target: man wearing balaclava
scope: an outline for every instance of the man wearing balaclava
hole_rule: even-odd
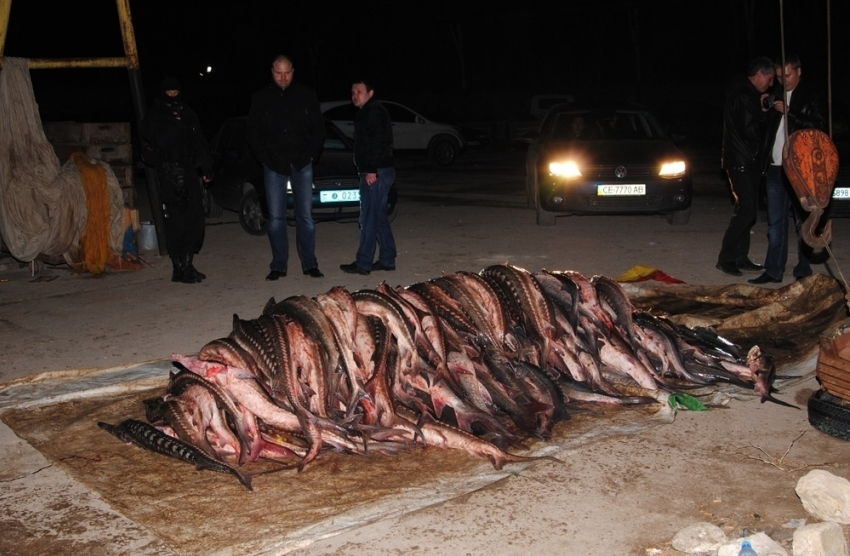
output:
[[[183,102],[180,83],[177,79],[170,77],[163,81],[158,95],[142,124],[142,135],[149,145],[144,148],[143,160],[156,168],[165,220],[166,245],[173,264],[172,282],[197,283],[207,277],[194,267],[193,258],[200,250],[203,244],[205,229],[202,185],[199,180],[199,172],[205,183],[212,180],[212,158],[195,113]]]

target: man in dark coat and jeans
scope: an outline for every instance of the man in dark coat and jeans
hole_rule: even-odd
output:
[[[361,79],[352,85],[352,102],[359,110],[355,119],[355,137],[354,160],[360,176],[360,243],[354,263],[339,265],[344,272],[368,275],[373,270],[394,271],[396,266],[396,246],[387,215],[388,194],[395,178],[393,163],[393,127],[388,111],[376,98],[373,83]],[[378,261],[372,262],[378,245],[380,249]]]
[[[774,90],[765,150],[768,156],[766,187],[768,214],[768,247],[765,263],[765,272],[758,277],[747,281],[754,284],[781,283],[788,257],[789,225],[789,208],[793,208],[798,244],[798,262],[793,271],[793,277],[799,278],[811,275],[810,256],[812,250],[802,239],[800,232],[806,214],[795,195],[782,166],[782,155],[787,131],[788,136],[798,130],[810,128],[823,129],[825,124],[815,91],[805,83],[801,83],[801,64],[797,54],[789,54],[785,59],[784,69],[781,58],[776,61],[776,71],[779,84]]]
[[[322,277],[315,254],[315,226],[312,217],[312,200],[313,162],[319,158],[323,147],[325,132],[323,120],[316,95],[310,88],[293,81],[294,67],[288,56],[279,55],[273,62],[271,70],[273,82],[254,93],[248,119],[248,142],[255,156],[263,165],[265,190],[269,213],[268,232],[273,257],[266,280],[276,280],[287,275],[288,259],[287,212],[287,181],[291,184],[295,208],[296,234],[296,245],[302,268],[303,274],[316,278]]]
[[[769,57],[757,57],[751,62],[748,74],[733,81],[728,89],[724,109],[722,157],[722,168],[726,170],[735,201],[734,213],[724,236],[716,267],[728,275],[741,276],[743,271],[763,271],[763,266],[755,264],[749,259],[750,231],[756,221],[759,184],[762,176],[764,156],[765,127],[769,106],[764,106],[762,100],[768,97],[767,91],[772,86],[775,75],[774,63]]]
[[[212,180],[212,158],[201,130],[197,116],[182,100],[180,82],[171,76],[162,82],[161,93],[155,100],[142,124],[142,134],[148,144],[143,151],[143,161],[156,169],[162,201],[164,208],[166,245],[173,263],[172,282],[197,283],[207,277],[194,267],[193,258],[200,250],[203,244],[205,232],[205,219],[203,201],[203,189],[199,181],[197,169],[201,169],[204,183]]]

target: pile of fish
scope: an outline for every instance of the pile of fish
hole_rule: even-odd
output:
[[[348,291],[340,286],[313,298],[295,295],[280,302],[270,299],[259,318],[247,321],[234,316],[232,333],[205,345],[195,357],[173,355],[175,367],[164,396],[144,401],[148,423],[132,420],[99,426],[128,442],[194,463],[199,468],[232,473],[249,489],[251,477],[237,470],[247,461],[270,460],[302,470],[327,449],[356,454],[393,454],[416,445],[461,449],[490,459],[494,466],[533,459],[511,453],[531,438],[549,438],[554,425],[584,403],[627,404],[656,403],[675,391],[724,381],[755,389],[765,402],[770,396],[774,370],[771,358],[755,347],[743,358],[736,346],[707,329],[689,329],[635,308],[620,284],[602,275],[589,278],[575,271],[529,271],[510,265],[493,265],[477,273],[458,272],[396,289],[383,283],[373,290]]]

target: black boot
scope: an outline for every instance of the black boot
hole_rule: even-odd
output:
[[[202,280],[197,276],[193,276],[188,270],[187,265],[187,259],[185,255],[181,256],[172,256],[173,268],[172,281],[175,282],[191,284],[194,283],[198,283]]]
[[[182,282],[184,271],[183,263],[180,257],[176,256],[172,256],[171,258],[173,266],[173,271],[171,281],[174,282]]]
[[[195,256],[191,253],[187,255],[187,272],[191,275],[196,276],[202,280],[206,279],[206,275],[202,273],[195,268],[193,264],[193,256]]]

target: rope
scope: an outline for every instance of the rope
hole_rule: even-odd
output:
[[[71,159],[78,169],[86,200],[87,218],[84,230],[80,233],[80,254],[85,262],[85,269],[92,274],[102,274],[106,269],[106,264],[109,257],[110,229],[110,200],[107,185],[106,173],[100,164],[89,162],[84,153],[79,152],[71,154]]]

